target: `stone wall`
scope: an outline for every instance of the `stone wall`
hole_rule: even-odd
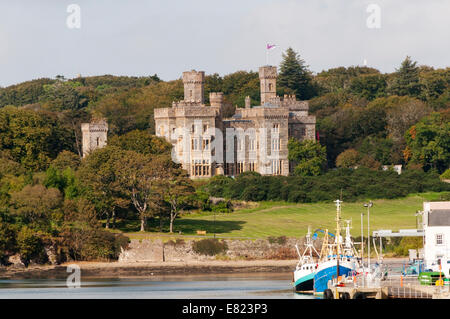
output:
[[[213,256],[198,255],[192,250],[193,240],[189,240],[176,244],[172,241],[171,243],[163,243],[161,239],[149,240],[151,239],[141,240],[133,239],[130,244],[127,250],[123,250],[119,257],[119,262],[150,262],[173,261],[193,261],[212,260],[217,258]],[[297,259],[298,257],[295,248],[296,243],[301,251],[304,246],[304,239],[288,238],[284,244],[274,243],[270,243],[268,239],[248,240],[224,240],[227,244],[228,250],[222,258],[237,259],[246,259],[250,260],[259,259],[269,259],[282,253],[289,258],[284,259]]]

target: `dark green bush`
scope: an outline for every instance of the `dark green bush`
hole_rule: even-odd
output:
[[[222,201],[220,201],[215,204],[212,204],[211,207],[211,211],[219,213],[228,213],[233,211],[233,206],[231,202],[232,201],[226,200]]]
[[[358,200],[384,198],[390,199],[403,197],[411,193],[417,193],[431,191],[435,192],[450,191],[450,184],[440,181],[439,175],[431,171],[426,173],[419,170],[406,170],[400,175],[393,171],[378,171],[365,168],[353,169],[342,168],[329,171],[323,175],[302,177],[292,176],[262,176],[258,173],[248,172],[238,175],[235,179],[223,176],[211,179],[202,189],[211,196],[250,201],[260,201],[264,200],[298,202],[302,203],[328,201],[333,200],[340,197],[342,189],[343,200],[350,202]]]
[[[198,254],[203,255],[213,256],[221,253],[225,253],[228,249],[227,243],[224,241],[219,241],[218,239],[212,238],[210,239],[204,239],[197,241],[194,242],[192,246],[193,251]]]

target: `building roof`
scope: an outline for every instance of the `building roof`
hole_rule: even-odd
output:
[[[450,209],[432,209],[428,214],[428,226],[450,226]]]

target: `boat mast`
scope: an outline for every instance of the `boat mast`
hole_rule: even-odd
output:
[[[342,201],[338,199],[339,200],[334,201],[336,204],[337,211],[336,216],[336,235],[337,253],[338,259],[341,252],[340,232],[341,224],[341,205]]]

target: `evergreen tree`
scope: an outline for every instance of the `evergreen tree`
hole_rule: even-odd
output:
[[[304,60],[301,59],[298,53],[291,48],[288,48],[282,56],[283,60],[280,65],[280,73],[278,77],[278,83],[281,91],[292,92],[296,95],[296,97],[302,100],[306,100],[311,98],[316,94],[312,82],[312,76],[306,65]]]
[[[397,69],[396,76],[391,87],[391,93],[397,95],[402,96],[406,95],[413,96],[419,96],[421,92],[421,86],[419,82],[419,68],[416,61],[413,62],[409,56],[407,56],[401,65],[400,69]]]

